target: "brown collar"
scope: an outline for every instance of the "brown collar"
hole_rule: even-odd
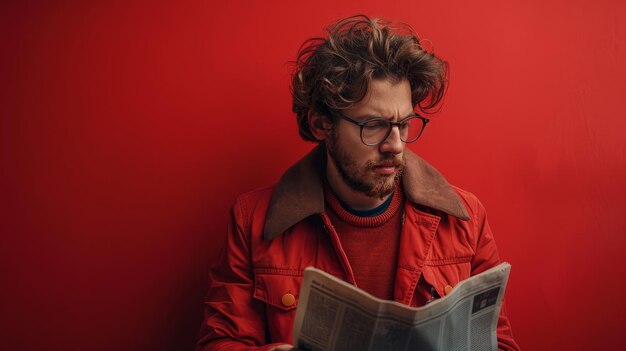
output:
[[[321,167],[325,162],[326,154],[325,147],[321,144],[312,150],[303,158],[286,171],[276,186],[273,192],[264,228],[264,239],[270,240],[282,233],[295,224],[314,214],[321,213],[325,211]],[[406,168],[402,178],[403,189],[409,201],[442,211],[463,220],[469,220],[469,216],[459,197],[440,173],[428,163],[406,148],[405,155]]]

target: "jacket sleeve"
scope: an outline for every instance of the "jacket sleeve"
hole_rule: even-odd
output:
[[[475,254],[472,263],[472,268],[471,275],[475,275],[495,266],[500,263],[500,260],[494,238],[487,220],[485,209],[478,199],[472,195],[474,201],[470,202],[472,206],[472,217],[475,227],[475,232],[478,235],[475,248]],[[520,349],[514,339],[509,321],[506,313],[505,304],[503,300],[499,316],[497,329],[498,349],[509,351],[519,351]]]
[[[254,284],[250,255],[250,243],[249,228],[241,201],[238,200],[232,208],[229,220],[226,246],[218,263],[211,271],[209,277],[209,289],[204,302],[204,310],[205,318],[200,330],[200,336],[195,351],[216,350],[240,350],[255,351],[268,350],[280,344],[271,344],[265,345],[265,332],[266,328],[265,313],[265,307],[262,302],[252,299]]]

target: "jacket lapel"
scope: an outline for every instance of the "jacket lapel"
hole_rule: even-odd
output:
[[[469,220],[469,216],[459,197],[442,175],[433,167],[414,153],[405,148],[405,157],[406,169],[402,177],[402,180],[405,194],[411,202],[439,210],[462,220]]]
[[[312,150],[303,158],[286,171],[276,186],[272,194],[264,228],[264,239],[270,240],[282,233],[295,224],[314,214],[324,212],[323,184],[321,176],[325,163],[325,147],[321,144]]]
[[[326,152],[324,144],[319,144],[303,158],[287,170],[275,187],[271,198],[264,228],[264,239],[270,240],[279,235],[295,224],[314,214],[322,213],[325,209],[324,202],[322,179],[326,162]],[[406,168],[402,178],[405,195],[410,202],[439,210],[463,220],[468,220],[469,216],[459,197],[441,174],[433,167],[406,147],[404,153]]]

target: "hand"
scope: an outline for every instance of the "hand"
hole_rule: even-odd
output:
[[[280,345],[272,348],[268,351],[291,351],[295,350],[293,346],[288,344],[283,344],[285,345]]]

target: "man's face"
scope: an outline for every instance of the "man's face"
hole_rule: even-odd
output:
[[[332,167],[338,171],[329,173],[339,174],[343,182],[352,190],[370,197],[376,197],[383,198],[393,192],[395,179],[400,176],[404,168],[403,150],[405,145],[400,139],[398,127],[393,127],[391,133],[384,142],[376,146],[367,146],[360,139],[360,127],[345,120],[337,118],[334,123],[332,131],[326,141],[329,157],[328,167]],[[360,122],[373,118],[384,118],[394,122],[413,114],[410,85],[407,80],[396,82],[389,79],[372,80],[369,91],[365,98],[352,108],[342,112],[348,117]]]

